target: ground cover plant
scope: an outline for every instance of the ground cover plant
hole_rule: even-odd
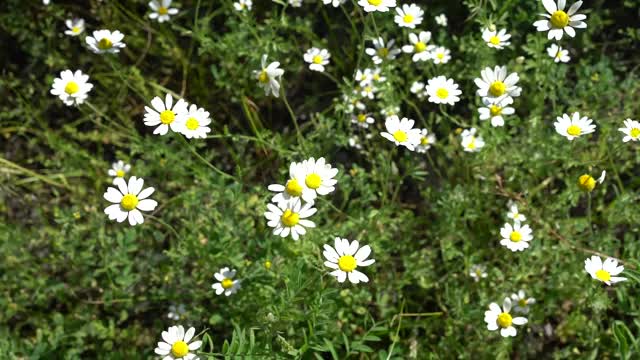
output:
[[[0,359],[292,359],[634,359],[640,352],[639,291],[640,141],[639,8],[637,1],[508,0],[418,1],[378,0],[270,0],[36,1],[6,0],[0,4],[2,75],[0,82],[0,218]]]

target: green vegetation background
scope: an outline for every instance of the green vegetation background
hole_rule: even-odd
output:
[[[338,9],[311,0],[298,9],[258,0],[248,17],[234,12],[231,1],[180,1],[181,13],[165,25],[149,21],[146,1],[55,1],[46,8],[38,1],[6,0],[0,4],[0,152],[0,359],[115,359],[151,357],[162,330],[175,323],[167,318],[170,304],[185,304],[187,312],[178,323],[206,331],[204,351],[232,358],[373,359],[638,358],[640,329],[638,296],[640,187],[638,143],[621,143],[623,119],[640,117],[638,2],[634,1],[586,1],[587,29],[559,43],[570,50],[570,64],[554,64],[544,49],[551,43],[531,25],[544,10],[538,1],[484,0],[418,2],[427,13],[420,29],[433,31],[435,42],[451,49],[453,60],[447,65],[413,64],[405,54],[383,68],[388,81],[370,106],[377,121],[369,141],[351,123],[336,99],[349,90],[355,68],[372,67],[362,43],[378,33],[406,44],[408,31],[397,28],[390,13],[365,16],[351,2]],[[273,236],[262,215],[270,198],[266,185],[284,181],[289,162],[323,156],[340,170],[337,191],[317,202],[316,227],[298,242]],[[144,178],[160,205],[142,226],[112,223],[103,213],[110,164],[118,158],[133,164],[132,174]],[[184,142],[175,134],[159,137],[143,124],[144,104],[168,91],[206,108],[213,116],[213,131],[207,140]],[[474,79],[483,67],[503,64],[520,74],[523,96],[515,100],[516,113],[501,129],[478,123]],[[375,265],[366,269],[370,284],[338,284],[322,265],[321,247],[338,235],[372,245]],[[438,144],[425,155],[398,149],[377,134],[384,124],[377,110],[398,104],[403,114],[438,135]],[[497,302],[521,288],[538,300],[516,338],[506,339],[486,330],[482,315],[490,302]],[[88,31],[104,28],[123,31],[127,48],[117,56],[94,55],[83,46],[84,39],[63,36],[65,18],[85,17]],[[289,114],[281,99],[266,98],[251,75],[264,53],[283,64],[285,93],[300,124],[303,139],[298,139]],[[445,74],[460,83],[464,99],[453,107],[436,107],[409,94],[411,82]],[[54,77],[66,68],[88,73],[94,86],[87,104],[68,108],[48,92]],[[498,244],[509,200],[517,202],[535,232],[531,248],[516,255]],[[590,279],[583,269],[583,260],[595,252],[623,259],[630,281],[608,288]],[[555,116],[576,111],[595,119],[597,133],[571,142],[553,132]],[[228,298],[216,296],[210,287],[214,272],[225,265],[235,268],[244,281],[242,291]],[[333,56],[327,71],[339,81],[307,69],[301,55],[309,46],[327,47]],[[480,29],[491,22],[513,34],[512,46],[500,52],[483,45]],[[462,153],[456,128],[477,125],[488,145],[478,154]],[[587,172],[596,176],[606,168],[608,179],[588,197],[576,188],[577,177]],[[466,274],[473,263],[487,264],[489,277],[477,284]],[[347,137],[357,134],[365,145],[361,152],[347,146]],[[443,12],[449,17],[449,27],[438,27],[432,18]],[[207,161],[232,176],[226,177],[212,170]]]

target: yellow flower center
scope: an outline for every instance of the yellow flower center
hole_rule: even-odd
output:
[[[412,23],[414,19],[413,15],[407,14],[403,17],[403,21],[406,23]]]
[[[630,131],[630,135],[632,138],[636,138],[640,137],[640,128],[632,128]]]
[[[506,89],[506,85],[501,81],[500,82],[499,80],[492,83],[489,88],[489,92],[494,96],[497,97],[501,96],[505,93]]]
[[[173,111],[169,110],[165,110],[160,113],[160,119],[163,124],[171,124],[175,119],[175,114]]]
[[[550,21],[554,28],[563,28],[567,26],[569,22],[569,18],[568,14],[561,10],[558,10],[552,14]]]
[[[512,322],[512,317],[509,313],[504,312],[500,314],[499,314],[496,321],[499,326],[503,328],[507,328],[511,326]]]
[[[467,148],[472,150],[476,148],[475,137],[474,138],[472,135],[471,140],[467,146]]]
[[[315,55],[312,60],[313,63],[317,64],[321,64],[323,60],[322,56],[318,55]]]
[[[578,186],[581,190],[590,192],[595,188],[596,184],[596,180],[591,176],[587,174],[583,174],[585,175],[580,176],[578,182]]]
[[[271,268],[272,264],[272,262],[268,260],[264,262],[264,265],[267,270],[269,270]]]
[[[443,88],[439,88],[436,92],[436,96],[442,99],[446,99],[448,97],[449,93],[447,89]]]
[[[224,289],[228,289],[232,287],[233,285],[233,280],[228,278],[225,278],[221,283],[221,284]]]
[[[356,267],[356,260],[353,256],[349,255],[344,255],[339,258],[338,262],[338,266],[340,270],[347,272],[352,272]]]
[[[490,43],[494,45],[498,45],[500,44],[500,40],[497,36],[493,35],[495,36],[492,36],[489,40]]]
[[[380,57],[385,58],[388,56],[389,52],[389,50],[385,47],[378,49],[378,54]],[[377,1],[379,0],[375,0]]]
[[[298,213],[294,213],[292,210],[288,209],[287,208],[281,217],[281,221],[284,225],[288,227],[292,227],[296,225],[299,221],[299,215]]]
[[[312,173],[312,174],[307,175],[305,179],[305,183],[308,187],[312,189],[316,189],[320,187],[322,181],[321,177],[317,174],[316,173]]]
[[[382,2],[382,0],[368,0],[368,3],[371,5],[375,6],[379,6]]]
[[[78,33],[80,32],[80,28],[81,27],[76,26],[72,27],[72,32],[74,33]]]
[[[139,201],[136,195],[130,194],[125,194],[121,200],[120,204],[123,209],[129,211],[135,209]]]
[[[489,109],[490,109],[490,115],[493,116],[497,116],[501,114],[502,110],[502,108],[496,105],[491,105]]]
[[[197,119],[196,118],[190,117],[186,122],[185,126],[190,130],[195,130],[199,127],[199,123]]]
[[[420,141],[420,144],[423,145],[428,145],[429,143],[429,139],[426,137],[422,137]]]
[[[98,42],[97,47],[102,50],[106,50],[112,48],[113,44],[110,39],[107,38],[103,38]]]
[[[374,73],[372,77],[374,79],[372,80],[379,81],[381,77],[380,76],[380,75],[376,73],[375,75]]]
[[[597,270],[595,274],[597,279],[601,280],[602,281],[610,281],[611,277],[611,275],[608,271],[601,269],[599,270]]]
[[[285,186],[285,191],[290,195],[294,197],[298,197],[302,195],[303,188],[296,179],[292,179],[288,181],[287,182]]]
[[[116,173],[116,177],[120,177],[120,178],[124,177],[125,174],[124,170],[120,169],[121,170],[117,170]]]
[[[575,125],[572,125],[567,128],[567,133],[570,135],[574,136],[578,136],[581,134],[581,130],[579,126]]]
[[[519,242],[522,240],[522,236],[520,232],[514,231],[512,231],[510,235],[510,240],[513,242]]]
[[[358,122],[363,123],[366,121],[367,117],[365,114],[358,114],[357,119]]]
[[[427,46],[424,42],[420,41],[419,41],[414,45],[415,51],[415,52],[419,53],[425,51],[427,47]]]
[[[436,56],[438,59],[443,60],[445,55],[443,54],[445,53],[437,53]]]
[[[76,82],[72,81],[69,81],[65,87],[64,91],[68,94],[71,95],[79,91],[79,86]]]
[[[169,14],[168,13],[168,9],[165,7],[160,7],[158,10],[158,14],[163,15]]]
[[[368,86],[364,88],[364,91],[367,93],[371,93],[373,90],[373,88],[369,86]]]
[[[180,340],[175,342],[172,346],[171,351],[172,355],[176,358],[181,358],[185,356],[189,353],[188,344],[183,341]]]
[[[269,81],[269,77],[266,71],[267,70],[262,70],[258,77],[259,82],[264,83],[270,82]]]
[[[527,305],[527,300],[525,299],[521,299],[518,301],[518,305],[521,307],[526,307]]]
[[[407,141],[408,137],[407,133],[401,130],[398,130],[393,133],[393,135],[394,139],[399,142],[401,143]]]
[[[479,269],[475,271],[475,273],[476,277],[480,278],[482,275],[482,270]]]

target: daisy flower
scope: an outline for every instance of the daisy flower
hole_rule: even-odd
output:
[[[462,92],[458,88],[459,86],[452,79],[448,79],[444,76],[439,76],[428,80],[426,87],[427,94],[429,97],[427,101],[438,104],[446,104],[453,105],[460,100],[459,96]]]
[[[556,44],[552,44],[546,49],[549,56],[553,58],[555,63],[561,62],[566,63],[570,61],[569,53],[568,50],[564,49]]]
[[[580,117],[579,113],[575,111],[570,118],[569,115],[565,114],[561,117],[557,117],[557,121],[553,124],[556,130],[560,135],[567,137],[570,141],[580,136],[595,132],[596,126],[595,124],[592,124],[592,120],[587,117]]]
[[[346,1],[347,0],[323,0],[323,2],[325,5],[332,4],[332,6],[336,8],[338,7]]]
[[[420,99],[424,98],[427,95],[425,90],[425,86],[424,82],[416,81],[412,83],[410,90],[410,92],[414,94]]]
[[[85,28],[85,23],[83,19],[79,18],[75,19],[69,19],[65,21],[65,25],[69,29],[64,32],[66,35],[73,36],[77,36],[84,32]]]
[[[362,6],[366,12],[373,12],[375,11],[386,12],[392,7],[396,6],[396,0],[359,0],[358,5]]]
[[[409,40],[412,45],[406,45],[402,47],[402,51],[406,53],[413,53],[412,60],[413,62],[424,61],[428,61],[431,57],[431,51],[436,47],[433,45],[427,45],[431,39],[431,33],[423,31],[417,35],[413,33],[409,33]]]
[[[370,83],[375,82],[382,83],[386,81],[386,77],[382,76],[381,71],[383,71],[379,68],[372,69],[368,68],[366,68],[363,75],[364,79],[367,79]]]
[[[169,8],[173,0],[151,0],[148,4],[152,11],[152,12],[148,17],[152,19],[156,19],[160,23],[170,20],[170,16],[178,14],[178,9],[174,8]]]
[[[377,39],[372,39],[372,41],[374,48],[366,48],[365,53],[372,57],[372,60],[376,65],[386,61],[395,59],[397,55],[402,51],[394,47],[395,40],[389,40],[386,44],[382,37],[378,37]],[[360,0],[365,1],[367,0]]]
[[[91,51],[97,54],[110,53],[119,53],[122,48],[126,47],[126,44],[122,41],[125,35],[116,30],[112,32],[109,30],[97,30],[92,33],[92,36],[87,36],[85,40]]]
[[[190,139],[193,138],[206,138],[207,134],[212,130],[208,126],[211,122],[209,113],[203,108],[198,108],[196,104],[191,104],[187,111],[177,114],[176,120],[175,120],[178,127],[178,132],[182,133],[186,137]]]
[[[483,39],[489,47],[498,49],[502,49],[506,46],[510,45],[509,39],[511,38],[511,35],[506,33],[506,29],[503,29],[498,32],[497,30],[492,30],[485,28],[482,33],[482,37]]]
[[[115,185],[115,180],[119,178],[122,178],[130,171],[131,167],[130,165],[123,162],[123,161],[119,160],[119,161],[112,163],[112,168],[108,170],[108,175],[114,177],[113,182]]]
[[[293,7],[301,7],[303,1],[301,0],[288,0],[289,5],[291,5]]]
[[[158,126],[154,129],[153,134],[165,135],[168,131],[170,127],[173,132],[180,132],[182,129],[182,124],[177,119],[181,118],[187,111],[188,104],[183,99],[179,99],[174,105],[172,95],[167,92],[164,103],[160,97],[154,97],[151,101],[152,108],[145,106],[144,124],[151,127]]]
[[[240,289],[241,285],[241,281],[234,278],[236,274],[236,270],[231,270],[227,267],[224,267],[214,274],[214,279],[219,282],[212,284],[212,288],[216,291],[216,295],[221,295],[223,292],[225,296],[229,296],[236,293]]]
[[[157,205],[157,201],[150,199],[146,199],[156,190],[152,187],[142,189],[144,183],[144,179],[132,176],[127,183],[123,178],[116,178],[113,182],[118,188],[109,187],[103,196],[107,201],[114,203],[103,210],[110,220],[115,220],[122,223],[127,217],[131,226],[144,223],[144,219],[140,210],[145,211],[153,211]]]
[[[527,298],[525,294],[524,290],[519,290],[518,293],[511,294],[511,298],[513,301],[514,307],[514,311],[523,314],[528,314],[529,310],[529,305],[535,304],[536,300],[533,298]]]
[[[472,129],[464,130],[461,134],[461,145],[465,152],[479,152],[485,144],[482,137],[476,135],[477,130],[474,128],[470,128]]]
[[[485,106],[478,109],[479,115],[479,119],[484,121],[490,119],[492,127],[497,127],[504,126],[504,120],[503,115],[511,115],[515,112],[514,108],[508,106],[513,103],[513,99],[507,95],[506,97],[496,98],[483,98],[482,101]]]
[[[375,94],[378,90],[378,88],[371,84],[364,86],[361,90],[360,94],[361,96],[372,100],[373,99],[375,98]]]
[[[513,325],[523,325],[527,323],[527,319],[523,317],[512,317],[510,313],[512,302],[508,297],[504,299],[502,310],[497,303],[491,303],[489,306],[489,310],[485,312],[485,316],[484,320],[487,324],[487,330],[494,331],[500,329],[500,333],[502,337],[517,336],[517,331]]]
[[[486,266],[482,265],[472,265],[469,272],[469,276],[471,276],[474,280],[476,282],[480,281],[482,279],[487,277],[488,275],[486,272]]]
[[[409,28],[414,29],[416,25],[420,25],[422,23],[424,12],[420,7],[415,4],[408,5],[406,4],[401,7],[396,8],[397,15],[395,16],[394,21],[401,27],[405,27]]]
[[[68,106],[81,104],[88,98],[88,93],[93,87],[92,83],[88,83],[89,77],[88,75],[84,74],[79,70],[75,71],[75,73],[70,70],[65,70],[60,73],[60,78],[55,78],[50,93],[53,95],[58,96],[63,103]]]
[[[268,190],[277,193],[272,197],[271,201],[276,203],[281,204],[287,205],[292,199],[299,199],[301,196],[304,189],[303,185],[304,179],[299,179],[294,176],[298,171],[298,163],[293,162],[290,164],[289,173],[290,179],[286,182],[284,186],[279,184],[272,184],[268,186]]]
[[[448,23],[448,20],[445,14],[441,14],[437,16],[436,15],[435,20],[436,24],[440,25],[441,26],[446,27]]]
[[[233,5],[236,11],[243,11],[245,10],[250,11],[252,7],[252,0],[237,0],[239,1],[233,3]]]
[[[366,106],[362,103],[357,95],[352,95],[344,94],[343,96],[343,100],[345,104],[345,110],[347,113],[351,113],[355,110],[365,110]]]
[[[631,119],[627,119],[623,122],[625,127],[617,129],[625,135],[622,140],[623,142],[634,141],[638,141],[640,138],[640,122]]]
[[[516,85],[519,80],[518,73],[507,74],[507,66],[496,66],[493,70],[489,67],[488,67],[481,71],[481,78],[474,79],[475,84],[478,86],[477,95],[483,97],[497,98],[506,95],[512,97],[519,97],[522,89]]]
[[[198,358],[192,351],[198,350],[202,346],[202,341],[190,341],[193,339],[195,332],[195,328],[191,327],[185,332],[184,327],[182,325],[169,327],[167,331],[162,332],[162,341],[157,343],[157,348],[154,350],[156,354],[163,356],[163,360],[173,360],[177,359],[190,360],[197,360]]]
[[[326,260],[323,265],[335,270],[329,274],[335,276],[340,284],[348,278],[351,283],[355,284],[369,281],[368,277],[363,273],[357,270],[357,267],[365,267],[374,263],[375,259],[367,259],[371,253],[371,249],[369,245],[359,247],[359,243],[356,239],[350,243],[348,239],[342,239],[336,236],[334,244],[335,248],[325,243],[323,254]]]
[[[301,188],[300,197],[306,202],[310,204],[314,203],[315,198],[319,195],[323,196],[335,191],[335,186],[338,181],[334,179],[339,170],[327,163],[323,157],[316,159],[312,157],[300,163],[296,163],[290,169],[290,173],[291,179],[295,180]]]
[[[447,49],[443,47],[436,47],[431,53],[431,59],[433,60],[434,64],[444,64],[448,62],[451,58],[450,54],[450,50]]]
[[[280,85],[278,81],[284,73],[284,70],[279,68],[280,64],[279,62],[271,62],[267,67],[267,55],[263,54],[261,61],[261,70],[254,70],[253,73],[256,79],[258,80],[259,86],[263,88],[267,97],[272,93],[275,98],[279,97]]]
[[[618,261],[612,258],[608,258],[603,262],[599,256],[594,255],[585,260],[585,270],[592,278],[603,282],[609,286],[618,282],[626,281],[628,279],[624,277],[617,277],[624,269],[623,265],[618,266]]]
[[[395,143],[396,146],[404,146],[411,151],[414,151],[416,146],[420,143],[421,135],[421,130],[417,128],[413,128],[415,121],[410,119],[404,118],[400,119],[395,115],[391,115],[385,122],[386,132],[381,132],[381,137],[382,136],[390,141]]]
[[[597,183],[601,185],[604,181],[606,176],[606,171],[603,170],[600,177],[596,180],[591,175],[587,174],[581,175],[578,180],[578,187],[582,190],[586,192],[590,192],[593,191],[596,186]]]
[[[526,216],[520,213],[516,204],[512,204],[510,207],[509,211],[507,213],[507,217],[512,220],[516,223],[520,223],[526,221]]]
[[[167,314],[167,318],[171,319],[169,320],[177,321],[181,319],[183,315],[185,315],[187,311],[186,312],[186,307],[184,304],[174,305],[173,304],[169,306],[169,311]]]
[[[420,137],[420,141],[418,145],[416,145],[416,152],[421,153],[426,153],[426,151],[430,149],[432,145],[436,142],[436,138],[434,134],[430,133],[429,133],[427,129],[421,129]]]
[[[353,136],[348,139],[348,145],[358,150],[362,150],[362,146],[356,136]]]
[[[502,238],[500,244],[506,247],[510,250],[514,252],[521,251],[529,247],[528,241],[529,243],[533,238],[532,232],[531,228],[527,225],[522,226],[519,222],[514,222],[513,226],[507,222],[500,230],[500,235]]]
[[[374,118],[369,115],[370,114],[363,113],[359,113],[355,115],[352,115],[351,123],[353,123],[363,128],[368,128],[371,123],[372,125],[375,121]]]
[[[50,0],[43,0],[43,5],[47,6],[48,5],[50,4]]]
[[[320,49],[313,47],[306,51],[303,57],[305,62],[309,63],[310,70],[315,71],[324,72],[325,68],[325,65],[329,64],[329,59],[331,56],[327,49]]]
[[[268,221],[268,226],[274,228],[273,234],[278,235],[284,238],[291,234],[291,236],[296,242],[300,236],[306,233],[306,228],[310,228],[315,227],[315,223],[306,219],[317,211],[312,205],[308,203],[302,206],[299,198],[293,198],[286,202],[281,202],[276,205],[272,204],[267,205],[268,210],[264,214]]]
[[[564,11],[566,2],[566,0],[552,0],[542,0],[542,4],[549,14],[542,14],[546,19],[537,21],[533,24],[537,29],[537,31],[548,31],[548,39],[561,40],[564,31],[570,37],[575,37],[575,32],[574,28],[586,28],[587,24],[583,22],[587,17],[585,14],[575,14],[581,6],[584,1],[577,1],[569,8],[567,12]]]

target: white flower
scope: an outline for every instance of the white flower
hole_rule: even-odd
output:
[[[482,137],[476,135],[477,130],[474,128],[470,128],[472,129],[464,130],[461,134],[461,145],[465,152],[479,152],[485,144]]]
[[[348,139],[348,145],[358,150],[362,150],[362,146],[356,136],[353,136]]]
[[[302,5],[303,0],[288,0],[289,5],[291,5],[293,7],[301,7]]]
[[[556,131],[561,135],[566,137],[570,141],[580,136],[591,133],[595,132],[596,126],[595,124],[592,124],[592,120],[587,117],[580,117],[580,113],[576,112],[570,118],[569,115],[565,114],[561,117],[557,117],[557,120],[554,124]]]
[[[515,293],[510,296],[513,301],[514,305],[514,311],[523,314],[528,314],[529,310],[529,305],[535,304],[536,300],[533,298],[527,298],[525,294],[524,290],[519,290],[517,294]]]
[[[208,126],[211,122],[209,113],[203,108],[198,108],[196,104],[191,104],[187,111],[178,114],[176,120],[178,131],[188,138],[206,138],[207,134],[212,130]]]
[[[500,333],[502,337],[517,336],[517,331],[513,325],[523,325],[527,323],[527,319],[523,317],[512,317],[510,313],[512,304],[510,298],[504,298],[502,310],[499,305],[495,303],[491,303],[489,306],[489,310],[485,312],[484,320],[487,324],[487,330],[494,331],[500,329]]]
[[[519,222],[514,222],[513,227],[511,224],[507,223],[501,228],[500,233],[501,239],[500,244],[506,247],[510,250],[514,252],[521,251],[529,247],[529,243],[533,238],[532,232],[531,228],[527,225],[522,226]]]
[[[421,99],[428,95],[427,94],[425,90],[425,86],[424,82],[416,81],[412,83],[410,90],[411,94],[412,93],[417,95],[418,99]]]
[[[43,5],[47,6],[48,5],[50,4],[50,0],[43,0]]]
[[[188,104],[182,99],[178,100],[174,105],[172,95],[167,92],[164,103],[160,97],[154,97],[151,101],[152,108],[145,106],[144,124],[151,127],[158,126],[154,129],[153,134],[165,135],[168,131],[170,127],[173,132],[181,132],[183,126],[178,119],[182,117],[187,111]]]
[[[515,112],[514,108],[507,106],[513,104],[513,99],[508,96],[504,96],[500,98],[491,98],[487,97],[482,99],[483,103],[486,107],[481,107],[478,109],[479,115],[479,119],[484,121],[490,119],[491,121],[491,125],[494,127],[504,126],[504,120],[503,115],[511,115]]]
[[[444,64],[448,62],[451,58],[450,54],[450,50],[447,49],[443,47],[436,47],[431,53],[431,59],[433,60],[434,64]]]
[[[482,265],[472,265],[469,272],[469,276],[471,276],[474,280],[476,282],[481,281],[479,280],[485,278],[489,275],[486,272],[486,266]]]
[[[627,278],[621,277],[617,277],[624,269],[623,265],[618,266],[618,261],[612,258],[608,258],[603,262],[599,256],[594,255],[585,260],[585,269],[593,279],[595,279],[605,283],[605,284],[610,285],[627,280]]]
[[[308,203],[302,206],[299,198],[293,198],[286,202],[281,202],[276,205],[272,204],[267,205],[268,210],[264,214],[268,221],[268,226],[274,228],[273,234],[278,235],[284,238],[291,234],[291,236],[296,242],[300,236],[306,233],[306,228],[315,227],[315,223],[306,219],[317,211],[312,205]]]
[[[351,95],[345,94],[343,95],[343,99],[345,106],[345,110],[347,113],[351,113],[356,109],[360,110],[364,110],[366,108],[364,104],[360,100],[357,94]]]
[[[381,69],[376,67],[375,69],[366,68],[364,71],[363,76],[363,81],[361,82],[361,86],[367,85],[366,80],[370,84],[374,82],[382,83],[386,81],[386,77],[382,76],[381,73]]]
[[[202,344],[200,340],[191,342],[195,333],[195,328],[191,327],[185,332],[183,326],[182,325],[169,327],[167,331],[162,332],[162,341],[157,343],[157,348],[154,350],[156,354],[163,356],[163,360],[173,360],[177,359],[188,360],[198,360],[197,356],[191,352],[200,348]]]
[[[129,164],[125,164],[123,161],[119,160],[119,161],[115,162],[112,164],[112,168],[108,170],[108,175],[114,177],[113,182],[115,185],[115,180],[119,178],[122,178],[130,171],[131,167]]]
[[[152,13],[148,17],[152,19],[157,19],[158,22],[161,23],[170,19],[170,16],[178,14],[178,9],[174,8],[169,8],[173,0],[151,0],[148,5],[152,9]]]
[[[123,48],[127,45],[122,41],[125,35],[116,30],[112,32],[108,30],[97,30],[92,33],[92,36],[87,36],[85,40],[90,50],[97,54],[110,53],[118,53]]]
[[[438,104],[446,104],[453,105],[460,100],[459,96],[462,93],[458,85],[452,79],[448,79],[444,76],[439,76],[428,80],[426,87],[427,94],[429,97],[427,101]]]
[[[516,223],[520,223],[526,221],[526,216],[522,214],[518,211],[518,209],[517,205],[513,204],[512,204],[507,214],[507,217],[511,219]]]
[[[77,19],[69,19],[65,21],[65,24],[68,29],[69,30],[65,30],[64,34],[71,36],[77,36],[84,32],[85,28],[85,23],[83,19],[79,18]]]
[[[388,121],[391,117],[396,116],[398,115],[400,111],[400,106],[390,105],[380,110],[380,114],[384,116],[385,117],[385,121]]]
[[[506,29],[503,29],[498,32],[497,30],[492,30],[485,28],[483,30],[482,37],[483,39],[489,47],[498,49],[502,49],[506,46],[510,45],[509,39],[511,38],[511,35],[506,33]]]
[[[357,114],[352,115],[351,123],[353,123],[363,128],[368,128],[370,124],[376,123],[375,122],[374,118],[370,116],[371,115],[366,113],[362,112]]]
[[[634,141],[638,141],[640,138],[640,122],[631,119],[627,119],[623,122],[625,127],[617,129],[625,135],[622,140],[623,142]]]
[[[128,218],[129,223],[133,226],[144,223],[144,219],[140,210],[145,211],[153,211],[157,205],[157,201],[150,199],[146,199],[156,190],[152,187],[142,189],[144,183],[144,179],[132,176],[127,183],[123,178],[116,178],[113,182],[118,188],[109,187],[103,196],[107,201],[114,203],[103,210],[110,220],[114,220],[121,222]]]
[[[70,70],[65,70],[60,73],[60,78],[55,78],[50,93],[53,95],[57,96],[68,106],[81,104],[88,98],[88,93],[93,87],[92,83],[88,83],[89,77],[80,70],[75,71],[75,73]]]
[[[286,203],[292,198],[301,198],[309,204],[313,204],[317,195],[326,195],[334,191],[337,180],[334,179],[338,172],[338,168],[334,168],[327,163],[323,157],[316,159],[312,157],[300,163],[293,162],[290,166],[290,179],[284,186],[277,184],[273,184],[268,187],[269,191],[279,192],[272,199],[273,202],[282,203]]]
[[[439,25],[445,27],[447,26],[448,22],[446,15],[444,13],[435,17],[435,22]]]
[[[421,153],[426,153],[426,151],[430,149],[432,145],[436,142],[436,138],[434,134],[430,133],[429,133],[427,129],[421,129],[420,137],[420,141],[418,145],[416,145],[416,152]]]
[[[373,12],[375,11],[386,12],[392,7],[396,7],[396,0],[359,0],[358,5],[362,6],[366,12]]]
[[[585,14],[575,14],[581,6],[584,1],[578,1],[571,6],[566,13],[564,10],[566,2],[566,0],[557,0],[557,6],[555,0],[542,0],[542,4],[549,14],[540,14],[548,19],[536,21],[533,25],[537,28],[537,31],[548,31],[548,39],[560,40],[563,35],[563,30],[570,37],[575,37],[575,32],[574,28],[586,28],[587,24],[583,22],[587,17]]]
[[[267,67],[267,55],[263,54],[261,61],[261,70],[254,70],[253,73],[256,79],[258,80],[259,86],[263,88],[267,97],[272,93],[275,98],[279,97],[280,85],[278,81],[284,73],[284,70],[279,68],[280,64],[279,62],[272,62]]]
[[[422,61],[426,61],[430,59],[432,55],[431,51],[436,47],[428,44],[431,39],[431,33],[423,31],[417,35],[413,33],[409,33],[409,38],[411,45],[406,45],[402,47],[402,51],[406,53],[413,53],[412,60],[413,62]]]
[[[409,28],[414,29],[416,25],[420,25],[422,23],[424,12],[420,7],[415,4],[408,5],[406,4],[401,7],[396,8],[397,15],[394,17],[394,21],[401,27],[405,27]]]
[[[522,89],[516,85],[519,80],[518,74],[514,73],[508,74],[506,66],[496,66],[493,70],[489,67],[488,67],[481,71],[481,78],[474,79],[475,84],[478,86],[477,95],[483,97],[497,98],[506,95],[512,97],[519,97]]]
[[[186,308],[184,304],[174,305],[173,304],[169,306],[169,311],[167,315],[167,318],[176,321],[180,320],[185,313],[186,315]]]
[[[231,270],[227,267],[224,267],[214,274],[214,278],[219,282],[212,284],[212,288],[216,291],[216,295],[221,295],[223,292],[225,296],[229,296],[236,293],[240,289],[241,285],[241,280],[233,280],[236,274],[236,270]]]
[[[237,0],[239,1],[233,3],[233,5],[236,11],[243,11],[245,10],[250,11],[252,7],[252,0]]]
[[[335,270],[329,274],[335,276],[340,284],[348,278],[350,282],[355,284],[369,281],[368,277],[363,273],[357,270],[357,267],[365,267],[374,263],[375,259],[367,259],[371,252],[371,248],[367,245],[359,247],[359,241],[353,240],[350,244],[349,240],[335,237],[335,248],[325,243],[323,254],[326,260],[323,265]]]
[[[379,64],[383,62],[383,61],[392,60],[402,51],[394,47],[395,40],[390,40],[385,46],[385,42],[381,36],[376,39],[372,39],[373,44],[375,48],[365,48],[365,53],[372,57],[373,64]],[[367,0],[360,0],[365,1]]]
[[[375,94],[378,90],[378,88],[371,84],[364,86],[361,90],[360,94],[361,96],[366,98],[373,99],[375,98]]]
[[[570,61],[569,53],[568,50],[564,49],[556,44],[552,44],[547,48],[547,52],[549,56],[553,58],[555,63],[561,62],[566,63]]]
[[[325,5],[332,4],[332,6],[337,8],[338,7],[346,1],[347,0],[322,0]]]
[[[324,72],[325,68],[325,65],[329,64],[329,59],[331,56],[327,49],[319,49],[314,47],[311,48],[303,55],[304,61],[310,64],[309,66],[310,70]]]
[[[421,130],[417,128],[413,128],[415,121],[410,119],[404,118],[400,119],[395,115],[391,115],[385,122],[386,132],[380,132],[381,136],[395,143],[396,146],[405,146],[408,150],[414,151],[416,146],[420,143],[421,135]]]

